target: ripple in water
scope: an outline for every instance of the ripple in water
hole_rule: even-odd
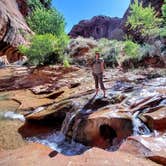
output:
[[[7,111],[9,112],[4,112],[0,113],[0,118],[3,119],[8,119],[15,120],[19,120],[24,122],[25,121],[25,117],[23,115],[16,113],[15,113],[11,111]]]
[[[42,136],[27,138],[27,141],[40,143],[44,145],[49,147],[54,150],[65,155],[71,156],[73,155],[77,155],[81,154],[85,151],[89,149],[90,148],[82,144],[75,142],[76,141],[67,140],[63,133],[59,132],[55,132],[55,133],[46,136]]]

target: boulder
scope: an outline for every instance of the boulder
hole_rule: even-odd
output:
[[[155,111],[151,110],[153,111],[149,111],[149,113],[146,113],[142,115],[142,116],[146,118],[146,122],[151,129],[154,130],[164,131],[166,128],[166,107],[163,107]]]
[[[131,118],[125,113],[121,113],[116,111],[115,112],[116,106],[111,106],[113,107],[108,107],[102,108],[95,112],[90,114],[89,116],[81,117],[80,122],[77,126],[77,131],[72,130],[78,133],[75,133],[75,139],[78,141],[83,143],[87,145],[96,146],[102,148],[107,148],[111,146],[118,146],[121,142],[124,139],[131,135],[133,131],[133,127]],[[78,119],[76,117],[75,123],[77,123]]]
[[[157,163],[162,165],[166,165],[166,150],[165,152],[166,146],[166,140],[165,135],[160,135],[155,137],[151,136],[147,137],[139,136],[129,137],[125,143],[121,145],[120,150],[123,151],[133,154],[137,155],[138,156],[142,156],[148,158]]]

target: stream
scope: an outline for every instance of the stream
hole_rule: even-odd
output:
[[[64,120],[60,131],[53,131],[55,132],[48,134],[50,135],[45,135],[27,138],[27,141],[33,142],[37,142],[45,145],[60,153],[62,153],[66,155],[77,155],[82,153],[85,151],[90,148],[90,146],[86,146],[80,143],[74,141],[79,131],[78,127],[81,122],[81,119],[79,119],[75,122],[73,131],[72,135],[72,139],[66,136],[72,123],[74,118],[75,118],[78,113],[78,111],[73,113],[66,113],[66,117]],[[139,105],[144,98],[151,97],[157,97],[159,93],[156,90],[156,88],[163,86],[166,81],[166,79],[160,78],[159,78],[155,80],[154,79],[152,84],[148,82],[145,82],[146,88],[138,87],[136,86],[134,91],[130,89],[132,89],[131,85],[125,84],[118,82],[113,88],[108,91],[108,93],[111,97],[115,94],[120,92],[124,94],[128,97],[127,98],[123,104],[130,105],[130,106],[134,103]],[[138,110],[131,116],[133,127],[132,135],[136,136],[139,135],[149,136],[153,133],[152,132],[143,121],[139,118],[139,115],[142,110]],[[108,148],[106,148],[106,150],[113,151],[117,150],[119,146],[119,144],[114,144],[116,145],[112,145]],[[159,105],[165,105],[165,100],[162,100]],[[94,112],[88,108],[87,110],[84,110],[84,112]],[[125,139],[122,139],[121,142],[125,141]],[[98,98],[100,97],[96,97],[96,101]],[[146,111],[147,107],[146,110],[144,107],[144,111]],[[156,132],[154,131],[153,131],[154,134]]]
[[[166,78],[158,78],[156,79],[146,80],[141,83],[132,83],[121,81],[117,81],[112,87],[107,90],[107,98],[105,99],[101,97],[103,95],[99,94],[98,96],[94,97],[88,94],[87,97],[81,98],[81,97],[74,99],[76,101],[80,98],[82,101],[88,98],[91,100],[86,100],[86,102],[82,102],[81,108],[71,112],[65,112],[65,117],[62,124],[60,130],[54,130],[48,134],[40,134],[30,137],[25,137],[25,141],[39,143],[49,147],[55,151],[70,156],[82,154],[84,152],[94,146],[99,146],[97,145],[103,144],[102,148],[109,151],[116,151],[125,140],[130,136],[137,136],[142,135],[148,137],[152,135],[158,136],[158,132],[155,130],[152,131],[146,123],[140,118],[142,114],[149,112],[161,107],[166,107],[166,96],[160,94],[158,90],[165,87],[166,83]],[[0,119],[5,119],[25,121],[25,117],[21,114],[6,110],[5,112],[1,112]],[[82,137],[86,139],[94,135],[96,136],[92,138],[92,142],[85,144],[81,141],[79,141]],[[37,114],[45,110],[46,106],[43,107],[41,106],[32,111]],[[124,128],[129,133],[119,138],[119,133],[123,132]],[[98,144],[93,144],[93,140],[94,138],[94,143],[97,139]],[[81,128],[83,123],[86,127]],[[89,131],[86,126],[90,125]],[[119,128],[116,127],[119,126],[114,123],[120,124]],[[119,107],[123,109],[119,111]],[[108,112],[104,113],[106,109]],[[125,114],[122,117],[121,114]],[[96,133],[92,132],[96,131]],[[92,133],[92,135],[88,135]]]

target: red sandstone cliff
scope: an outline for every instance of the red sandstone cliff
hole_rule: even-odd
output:
[[[95,39],[105,38],[112,39],[116,39],[121,40],[126,33],[135,36],[133,37],[137,39],[135,40],[142,40],[140,39],[140,35],[138,32],[134,32],[130,30],[129,31],[129,27],[126,27],[125,24],[130,13],[130,6],[126,11],[122,19],[120,18],[113,18],[106,16],[96,16],[89,20],[85,20],[81,21],[76,25],[73,27],[69,33],[69,35],[73,38],[75,38],[79,36],[86,37],[92,37]],[[164,0],[139,0],[140,2],[142,1],[143,6],[145,7],[151,4],[152,7],[154,7],[159,16],[160,14],[161,16],[161,7],[164,1]],[[135,0],[131,0],[131,3],[135,2],[133,1]]]
[[[19,6],[20,7],[15,0],[1,0],[0,3],[0,56],[6,54],[10,62],[17,61],[15,60],[19,59],[20,54],[18,53],[17,48],[20,44],[25,44],[26,42],[26,38],[25,40],[26,35],[31,34],[33,33],[26,23],[24,18],[19,10]],[[24,3],[24,1],[21,2]]]

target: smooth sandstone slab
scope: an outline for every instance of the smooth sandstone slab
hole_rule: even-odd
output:
[[[153,166],[157,166],[159,165],[149,160],[137,157],[133,155],[122,152],[108,152],[101,149],[95,148],[93,148],[87,151],[80,155],[74,156],[65,156],[56,152],[54,152],[54,157],[50,158],[49,156],[52,151],[52,150],[42,145],[33,143],[26,146],[24,147],[16,150],[3,152],[0,153],[0,165],[7,166],[11,166],[15,165],[20,166],[26,165],[31,166],[44,166],[49,165],[70,166],[119,166],[123,165],[124,166],[133,166],[133,164],[136,166],[146,166],[144,165]]]
[[[163,131],[161,130],[166,130],[166,106],[162,108],[160,108],[160,109],[150,113],[143,114],[143,115],[147,120],[148,125],[152,128],[150,129],[157,130]]]
[[[157,137],[151,136],[147,137],[143,136],[137,136],[129,137],[126,142],[125,142],[121,145],[120,150],[131,153],[132,154],[139,156],[144,156],[160,164],[166,165],[166,135],[162,134],[164,135],[155,136]]]

